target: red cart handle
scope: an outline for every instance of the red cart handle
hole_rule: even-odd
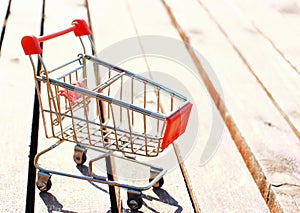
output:
[[[91,32],[85,20],[81,19],[77,19],[72,21],[72,26],[68,28],[58,32],[51,34],[39,37],[31,36],[25,36],[23,37],[21,42],[24,52],[26,55],[37,54],[41,54],[42,50],[40,46],[40,43],[57,37],[68,33],[73,31],[76,37],[77,36],[91,35]]]

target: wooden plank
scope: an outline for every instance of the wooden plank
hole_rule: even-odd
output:
[[[129,13],[128,12],[125,2],[115,1],[93,1],[89,1],[93,26],[93,30],[96,44],[98,49],[99,55],[103,60],[116,64],[118,64],[122,67],[137,73],[147,73],[147,67],[144,60],[140,58],[136,60],[131,60],[126,58],[126,51],[129,52],[129,57],[133,48],[135,50],[140,48],[136,39],[132,46],[123,46],[123,49],[117,49],[121,52],[117,52],[113,45],[117,45],[125,39],[131,38],[137,36]],[[184,182],[179,167],[172,172],[164,177],[165,183],[162,190],[148,190],[143,192],[144,205],[140,210],[143,212],[174,212],[183,210],[189,212],[193,211],[189,197],[184,185]],[[126,203],[127,197],[126,190],[121,190],[121,196],[123,203],[123,209],[128,210]],[[174,160],[177,160],[173,152],[170,157]],[[113,52],[108,52],[110,47]],[[141,49],[136,51],[141,53]],[[107,51],[102,52],[104,48]],[[121,58],[123,54],[125,58]]]
[[[237,15],[232,19],[227,21],[228,24],[236,26],[235,34],[230,31],[226,32],[230,38],[245,57],[245,60],[249,63],[251,68],[270,97],[286,119],[293,129],[296,135],[300,138],[300,125],[298,109],[300,105],[298,103],[290,100],[296,100],[300,97],[300,93],[294,92],[299,90],[300,80],[298,73],[293,71],[293,67],[282,58],[282,54],[275,50],[273,45],[270,45],[268,41],[266,41],[263,35],[254,34],[253,32],[259,32],[248,20],[242,19],[237,20],[239,15]],[[292,36],[298,33],[289,32],[289,37],[284,36],[285,43],[287,44],[291,41],[290,48],[297,49],[295,41],[297,41],[296,37]],[[257,48],[252,46],[246,45],[246,43],[252,43],[255,41],[260,48],[260,55],[257,54]],[[267,9],[262,6],[260,10],[264,8],[265,12],[263,14],[273,14]],[[279,21],[275,18],[271,21],[277,22],[276,26],[280,26]],[[273,33],[282,38],[283,33]],[[234,7],[229,4],[230,11],[233,11]],[[246,28],[252,31],[252,33],[246,32]],[[260,17],[260,20],[268,20],[268,18],[264,19]],[[261,21],[264,27],[264,21]],[[271,26],[270,22],[267,26]],[[284,28],[280,28],[280,30],[284,30]],[[296,53],[293,55],[300,55]]]
[[[293,172],[283,161],[287,162],[291,165],[299,165],[299,159],[296,153],[299,153],[298,139],[277,109],[258,83],[256,78],[249,71],[249,66],[243,61],[233,45],[228,40],[227,36],[232,35],[229,31],[241,37],[246,36],[232,21],[230,26],[227,19],[235,19],[235,14],[225,3],[210,1],[201,1],[201,4],[194,3],[190,5],[188,14],[184,13],[184,9],[188,7],[186,3],[184,7],[176,6],[171,7],[177,18],[185,14],[185,23],[178,18],[184,32],[188,35],[193,46],[198,49],[207,57],[216,73],[221,84],[225,97],[224,101],[226,105],[225,111],[223,116],[230,131],[231,135],[234,139],[254,178],[258,185],[263,196],[267,202],[271,211],[298,211],[295,203],[291,206],[287,205],[295,201],[291,194],[290,200],[286,200],[286,196],[281,193],[272,194],[277,188],[277,184],[287,182],[292,184],[298,185],[297,173],[299,172],[298,168],[294,167]],[[213,20],[213,16],[217,19],[217,23],[222,24],[217,26]],[[224,30],[226,30],[226,34],[220,30],[220,26]],[[248,43],[248,49],[254,43]],[[243,50],[248,50],[245,46]],[[286,146],[286,141],[290,142]],[[245,107],[247,110],[245,114]]]
[[[299,4],[295,1],[278,1],[274,2],[270,1],[232,1],[230,2],[228,1],[231,7],[235,7],[236,11],[240,14],[243,19],[251,20],[253,24],[257,29],[271,44],[276,50],[290,65],[296,72],[300,73],[299,59],[299,55],[300,55],[298,51],[300,43],[298,42],[298,38],[300,33],[300,29],[297,23],[299,22]]]
[[[198,85],[194,78],[190,76],[183,68],[179,69],[166,60],[160,60],[147,57],[150,70],[160,71],[167,70],[169,74],[179,77],[181,83],[191,92],[194,103],[197,108],[197,112],[201,122],[199,123],[200,135],[198,135],[197,142],[190,154],[185,160],[185,164],[188,175],[199,205],[202,212],[218,212],[222,211],[235,212],[243,211],[250,212],[256,211],[263,212],[268,212],[268,209],[259,192],[253,180],[229,135],[225,128],[217,151],[205,165],[201,164],[201,159],[199,153],[203,153],[206,141],[208,141],[210,130],[213,135],[212,119],[218,119],[213,121],[223,125],[223,121],[212,104],[211,101],[203,84]],[[152,2],[128,1],[129,6],[135,25],[137,31],[140,36],[147,35],[162,35],[179,39],[178,35],[170,25],[171,19],[164,10],[163,5],[158,2]],[[182,10],[182,18],[190,16],[191,12],[193,16],[200,11],[192,10],[191,2],[170,1],[171,5],[175,5]],[[180,52],[184,52],[190,57],[183,44],[180,49],[172,49],[172,51]],[[144,50],[147,54],[149,44],[141,42]],[[179,145],[182,153],[187,145],[183,143]],[[240,200],[242,196],[247,200],[247,204]],[[225,200],[223,194],[230,194]],[[177,76],[175,71],[179,71],[182,73]],[[147,10],[140,10],[141,7],[147,8]],[[199,19],[190,19],[194,22]],[[215,116],[211,115],[216,112]],[[198,26],[195,30],[199,29]]]
[[[91,183],[87,181],[56,175],[51,176],[52,185],[51,190],[45,193],[36,191],[35,212],[63,211],[76,212],[91,212],[95,211],[106,212],[110,210],[109,194],[107,185]],[[40,160],[40,164],[45,168],[50,168],[53,170],[78,175],[88,175],[88,169],[85,165],[77,167],[73,160],[74,144],[66,143],[44,155]],[[50,141],[45,138],[42,145],[40,142],[40,149],[47,147]],[[50,142],[55,143],[54,139]],[[102,176],[102,173],[98,174]],[[42,136],[41,139],[44,139]]]
[[[0,167],[1,181],[1,186],[0,199],[1,201],[0,212],[24,212],[26,204],[26,191],[28,167],[28,156],[30,140],[31,122],[32,117],[33,89],[32,79],[30,65],[28,58],[24,56],[20,43],[22,36],[30,32],[39,33],[39,22],[41,11],[41,4],[34,1],[28,1],[17,4],[12,4],[11,9],[11,14],[5,32],[5,38],[2,44],[2,52],[0,60],[1,79],[0,79],[2,91],[6,91],[0,94],[1,102],[0,141],[3,160]],[[26,6],[33,5],[30,7]]]

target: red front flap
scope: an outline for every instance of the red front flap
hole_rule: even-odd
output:
[[[166,124],[166,128],[165,132],[161,146],[162,150],[164,150],[166,148],[175,140],[182,134],[185,132],[189,117],[192,108],[192,104],[190,103],[188,103],[179,110],[168,118],[167,119]]]

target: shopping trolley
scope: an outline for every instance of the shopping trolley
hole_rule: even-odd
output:
[[[24,36],[21,43],[25,54],[29,56],[33,68],[35,82],[46,139],[55,138],[56,142],[46,149],[36,154],[34,164],[38,170],[36,184],[39,191],[48,191],[52,184],[50,179],[52,174],[60,175],[75,178],[126,188],[128,195],[127,205],[132,209],[137,211],[142,205],[141,191],[154,187],[160,188],[163,184],[163,175],[167,173],[165,169],[145,163],[134,158],[135,156],[156,157],[181,135],[185,132],[192,106],[188,99],[182,95],[164,86],[144,77],[108,63],[101,60],[94,55],[95,49],[91,37],[91,32],[85,21],[81,19],[73,20],[71,27],[49,35],[39,37],[31,36]],[[93,170],[94,162],[113,156],[117,156],[125,160],[132,161],[142,165],[149,166],[150,170],[149,184],[141,186],[109,180],[108,177],[95,174]],[[73,159],[77,165],[83,165],[87,159],[87,150],[91,149],[100,154],[89,161],[88,167],[89,173],[85,175],[78,175],[60,171],[56,171],[42,167],[39,163],[40,157],[64,142],[71,142],[75,143]],[[50,69],[45,64],[40,43],[68,33],[73,32],[79,38],[82,48],[82,52],[68,62]],[[42,67],[40,71],[36,68],[32,55],[36,55]],[[87,46],[90,47],[91,54],[88,54]]]

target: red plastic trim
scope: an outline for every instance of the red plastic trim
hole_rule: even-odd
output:
[[[75,35],[78,36],[90,35],[91,33],[91,31],[89,27],[85,21],[86,20],[80,19],[75,19],[77,20],[73,20],[72,24],[76,26],[74,30]]]
[[[187,103],[187,104],[167,119],[166,124],[166,128],[164,136],[162,140],[161,149],[163,150],[169,146],[175,140],[181,135],[185,132],[188,121],[192,107],[192,105],[191,103]]]
[[[22,46],[25,54],[27,55],[36,54],[41,54],[42,50],[40,46],[40,43],[57,37],[68,33],[73,31],[76,37],[77,36],[91,35],[91,32],[85,20],[81,19],[77,19],[72,21],[72,26],[66,29],[47,35],[39,37],[31,36],[24,36],[21,41]]]
[[[40,54],[42,53],[42,49],[41,48],[37,37],[33,36],[24,36],[21,41],[21,42],[25,55]]]
[[[76,27],[74,24],[73,26],[63,30],[47,35],[42,36],[38,38],[39,43],[40,42],[43,42],[57,37],[61,36],[70,32],[74,31]]]
[[[69,100],[72,106],[75,104],[78,99],[82,98],[83,95],[80,93],[70,90],[66,89],[61,89],[63,90],[59,90],[59,95],[64,97]],[[87,89],[87,88],[85,84],[80,82],[75,82],[77,83],[72,83],[73,86],[75,86]]]

